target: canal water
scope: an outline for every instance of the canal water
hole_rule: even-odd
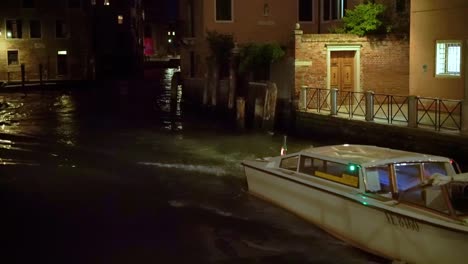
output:
[[[4,253],[1,258],[14,260],[5,263],[134,263],[389,263],[387,261],[354,248],[332,237],[318,228],[279,208],[249,195],[240,161],[247,159],[279,155],[284,135],[266,131],[237,131],[228,124],[205,113],[192,113],[181,106],[181,89],[176,103],[171,104],[170,81],[175,68],[152,72],[153,80],[140,84],[119,84],[118,94],[110,95],[86,88],[75,90],[0,94],[0,196]],[[288,137],[288,151],[296,151],[307,145],[320,145],[326,143],[319,140],[306,141]]]

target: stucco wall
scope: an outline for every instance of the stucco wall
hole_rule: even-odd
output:
[[[354,35],[342,34],[305,34],[303,35],[296,35],[295,39],[296,43],[295,55],[296,59],[296,70],[295,81],[296,93],[298,96],[300,87],[304,85],[315,88],[329,88],[327,56],[329,57],[327,47],[333,46],[336,47],[354,47],[360,51],[355,54],[355,70],[359,72],[355,81],[355,91],[362,91],[371,90],[377,93],[381,93],[397,95],[408,95],[409,91],[409,42],[407,39],[395,36],[387,36],[380,38],[370,38],[365,37],[361,38]]]
[[[417,95],[455,99],[463,99],[465,96],[465,78],[464,69],[466,66],[466,58],[461,71],[461,77],[435,77],[435,49],[437,40],[459,40],[463,41],[462,56],[465,56],[467,52],[468,28],[466,25],[468,10],[468,1],[464,0],[435,0],[431,1],[423,0],[412,0],[411,21],[410,50],[411,54],[410,81],[410,93]]]
[[[265,1],[251,1],[233,0],[233,22],[216,22],[215,19],[214,1],[207,0],[204,6],[204,21],[206,28],[220,32],[233,34],[236,41],[240,43],[257,41],[261,42],[270,41],[276,41],[281,43],[285,43],[291,40],[291,33],[298,19],[297,10],[297,0],[284,2],[284,0],[268,0],[269,10],[268,16],[264,16],[264,7]],[[315,25],[312,23],[304,23],[305,30],[313,30]]]

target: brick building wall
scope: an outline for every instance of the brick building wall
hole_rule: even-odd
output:
[[[8,0],[0,3],[0,81],[16,81],[21,80],[21,64],[25,64],[26,80],[39,80],[39,64],[42,64],[42,76],[44,80],[51,79],[87,79],[89,72],[88,61],[90,57],[89,50],[90,43],[87,25],[87,17],[82,5],[76,4],[72,6],[67,1],[59,2],[48,0],[40,0],[31,2],[31,6],[22,6],[27,2]],[[9,36],[11,29],[10,21],[16,21],[15,28],[21,31],[20,35],[13,37]],[[62,29],[63,35],[57,36],[57,25],[60,21],[63,25]],[[36,22],[37,27],[33,36],[31,22]],[[14,60],[9,60],[7,55],[14,51]],[[59,56],[61,61],[61,66],[58,65]]]
[[[301,30],[296,30],[295,45],[295,57],[296,61],[295,82],[296,97],[300,92],[300,87],[304,85],[315,88],[330,88],[330,79],[329,72],[330,63],[328,58],[330,55],[330,47],[334,47],[334,50],[340,50],[341,46],[343,50],[356,49],[354,57],[356,76],[354,91],[360,92],[371,90],[377,93],[381,93],[397,95],[408,95],[409,91],[409,41],[408,39],[390,35],[380,38],[374,37],[358,37],[354,35],[344,34],[301,34]]]

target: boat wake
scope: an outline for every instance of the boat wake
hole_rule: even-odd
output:
[[[198,208],[224,217],[233,217],[233,214],[230,212],[224,211],[209,205],[203,204],[196,204],[186,201],[174,200],[172,200],[168,202],[170,206],[177,208]]]
[[[181,170],[194,172],[198,172],[215,175],[218,176],[223,176],[228,174],[228,172],[222,168],[220,167],[216,167],[200,165],[178,164],[170,164],[155,162],[138,162],[138,164],[146,166],[152,166],[160,168],[178,169]]]

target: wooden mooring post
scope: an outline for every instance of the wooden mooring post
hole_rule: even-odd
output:
[[[25,81],[25,64],[21,64],[21,86],[24,93],[26,96]]]
[[[245,127],[245,99],[242,97],[237,97],[236,102],[236,125],[238,129],[243,130]]]
[[[41,64],[39,64],[39,80],[40,90],[42,91],[44,90],[43,81],[43,65]]]
[[[264,104],[263,117],[262,127],[267,130],[273,130],[275,125],[276,113],[277,92],[277,88],[276,84],[272,82],[268,82],[266,87]]]

